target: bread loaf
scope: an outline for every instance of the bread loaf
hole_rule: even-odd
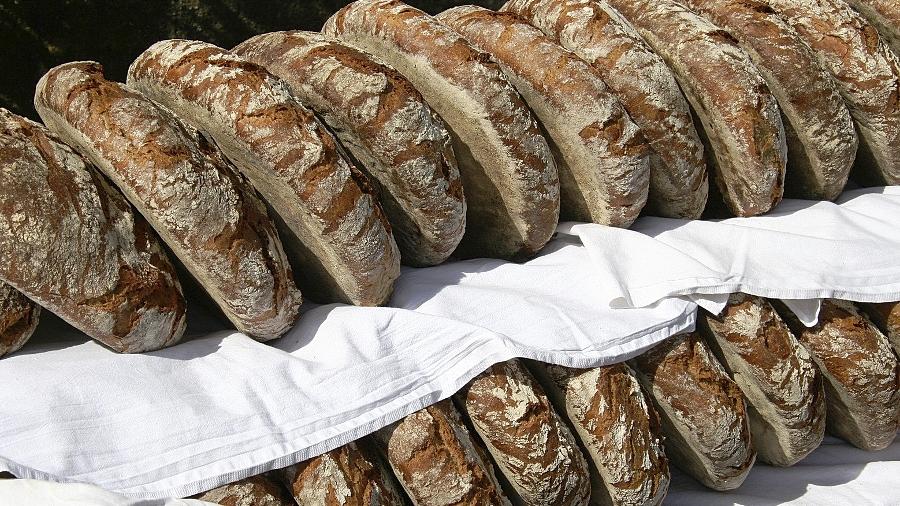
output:
[[[900,367],[888,341],[850,302],[826,299],[822,303],[818,324],[811,328],[804,327],[786,307],[779,305],[779,310],[801,343],[808,349],[824,378],[827,410],[826,421],[828,431],[864,450],[880,450],[890,445],[897,431],[900,412]]]
[[[394,424],[377,431],[373,437],[382,450],[394,472],[407,494],[416,506],[435,506],[456,505],[467,506],[510,505],[509,501],[503,493],[497,481],[492,465],[479,442],[472,437],[450,400],[445,400],[411,414]]]
[[[279,222],[285,247],[292,254],[300,288],[310,297],[321,302],[347,302],[359,305],[377,305],[386,301],[399,274],[399,255],[388,224],[375,198],[360,187],[367,188],[363,176],[338,154],[334,140],[308,110],[291,95],[287,86],[262,68],[208,43],[180,40],[168,40],[156,43],[138,57],[129,68],[128,83],[155,101],[160,102],[197,128],[210,134],[226,154],[265,198]]]
[[[833,200],[841,193],[854,163],[858,141],[851,116],[828,72],[818,62],[814,54],[791,27],[762,0],[684,0],[687,5],[706,16],[735,37],[767,82],[770,90],[777,99],[786,131],[788,160],[784,193],[789,197],[814,200]]]
[[[772,465],[789,466],[798,462],[819,446],[824,436],[825,428],[825,398],[823,381],[809,353],[797,340],[769,303],[758,297],[737,293],[730,296],[722,315],[716,316],[707,313],[699,318],[699,327],[710,348],[747,399],[750,427],[754,446],[761,460]]]
[[[900,355],[900,302],[890,302],[888,303],[881,303],[861,304],[860,307],[870,319],[889,340],[896,354]]]
[[[0,282],[0,357],[18,350],[28,341],[38,324],[40,315],[40,306],[36,305],[21,293],[7,284]]]
[[[403,506],[405,502],[402,492],[398,491],[392,475],[368,446],[364,439],[356,442],[352,442],[314,458],[286,468],[282,472],[282,476],[298,505],[309,506]]]
[[[726,32],[677,2],[670,0],[609,0],[609,4],[616,8],[635,26],[651,47],[661,55],[672,69],[681,87],[703,126],[703,132],[711,147],[714,181],[730,211],[737,216],[751,216],[764,213],[776,205],[782,198],[786,159],[786,140],[778,106],[766,83],[744,51],[739,48],[736,40]]]
[[[358,0],[341,9],[326,22],[322,32],[377,56],[392,66],[407,78],[448,124],[454,139],[454,147],[467,199],[467,229],[458,251],[460,256],[481,256],[518,259],[533,255],[551,238],[557,224],[560,203],[558,174],[550,148],[528,106],[489,56],[476,50],[451,29],[424,13],[398,0]]]
[[[667,217],[692,219],[700,217],[707,202],[708,184],[703,147],[693,123],[689,107],[672,73],[662,59],[647,46],[639,34],[613,9],[603,1],[587,0],[509,0],[501,10],[516,13],[548,36],[592,65],[616,96],[624,108],[640,129],[651,150],[649,161],[650,172],[649,195],[645,212]]]
[[[185,329],[185,306],[180,285],[172,265],[149,226],[114,188],[76,153],[39,124],[0,109],[0,268],[0,279],[96,340],[119,352],[140,352],[158,349],[178,342]]]
[[[106,79],[101,65],[94,62],[77,62],[58,66],[44,75],[37,85],[35,106],[48,128],[91,161],[115,184],[153,227],[186,268],[212,297],[238,330],[262,341],[279,337],[291,327],[298,315],[300,296],[276,230],[257,194],[224,158],[215,146],[194,130],[187,128],[175,117],[132,89]]]
[[[574,429],[589,457],[592,488],[592,505],[660,505],[667,493],[670,477],[667,458],[664,451],[658,415],[649,402],[630,368],[624,364],[588,369],[575,369],[536,362],[531,364],[548,395],[561,410],[569,423]]]
[[[455,250],[465,231],[465,200],[450,136],[442,119],[432,110],[412,84],[392,68],[373,60],[371,56],[314,32],[289,31],[258,35],[236,46],[233,51],[244,58],[261,65],[287,83],[300,101],[315,111],[327,124],[378,187],[381,202],[390,222],[404,263],[416,266],[434,265],[442,262]]]
[[[586,505],[590,496],[590,485],[587,464],[574,437],[550,404],[545,394],[518,359],[496,364],[476,377],[454,397],[487,448],[502,474],[511,486],[510,496],[514,503],[535,506],[553,504]]]
[[[857,126],[860,142],[854,178],[873,184],[900,184],[900,64],[897,57],[879,37],[876,30],[842,0],[768,0],[770,5],[790,24],[813,50],[823,67],[831,72]]]
[[[709,488],[722,491],[739,487],[748,474],[755,460],[756,452],[751,443],[751,435],[745,402],[737,385],[730,379],[696,332],[673,337],[636,358],[633,362],[640,383],[650,396],[660,416],[666,452],[671,462]]]
[[[895,0],[846,0],[846,2],[867,19],[872,25],[876,27],[881,37],[889,46],[896,56],[900,57],[900,9]]]
[[[435,18],[452,28],[479,50],[490,54],[533,111],[543,127],[555,157],[561,188],[561,220],[588,221],[611,226],[628,227],[637,217],[646,202],[649,182],[648,155],[649,150],[638,129],[604,83],[598,72],[585,62],[549,39],[538,30],[511,13],[500,13],[474,6],[461,6],[443,12]]]
[[[197,499],[225,506],[292,506],[294,502],[283,486],[275,480],[265,474],[261,474],[237,481],[201,494]]]

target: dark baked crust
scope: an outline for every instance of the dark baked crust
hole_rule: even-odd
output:
[[[261,474],[237,481],[206,492],[198,496],[196,499],[226,506],[293,506],[294,503],[287,491],[280,483],[265,474]]]
[[[23,294],[5,283],[0,282],[0,357],[18,350],[28,341],[38,324],[40,315],[40,307],[30,300]]]

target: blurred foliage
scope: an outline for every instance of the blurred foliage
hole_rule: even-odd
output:
[[[49,68],[62,63],[78,60],[94,60],[103,63],[108,78],[123,80],[130,62],[150,45],[159,40],[170,38],[183,38],[203,40],[229,48],[253,35],[269,31],[291,29],[319,30],[326,19],[349,1],[334,0],[146,0],[0,0],[0,61],[4,65],[0,77],[0,105],[18,113],[37,119],[32,103],[34,84]],[[409,0],[410,4],[432,13],[439,12],[451,6],[472,3],[496,9],[505,2],[498,0],[462,1],[443,0]]]

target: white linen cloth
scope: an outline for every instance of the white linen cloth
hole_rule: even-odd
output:
[[[114,493],[92,485],[71,483],[58,483],[38,480],[19,479],[15,480],[0,480],[0,504],[20,506],[215,506],[215,503],[192,499],[144,500],[136,499],[130,499],[123,495]]]
[[[691,221],[648,217],[640,218],[629,231],[588,224],[563,224],[559,231],[578,236],[599,265],[606,264],[597,274],[601,277],[605,300],[613,307],[643,307],[672,296],[687,296],[713,312],[720,311],[728,294],[739,291],[765,297],[783,299],[809,325],[814,325],[818,312],[818,298],[836,298],[864,302],[884,302],[900,300],[900,185],[847,191],[836,203],[785,199],[774,211],[763,216],[712,221]]]

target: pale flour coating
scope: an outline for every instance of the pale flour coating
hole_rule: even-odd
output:
[[[895,0],[844,0],[858,12],[864,16],[869,22],[877,28],[881,37],[889,46],[897,57],[900,58],[900,7]]]
[[[257,194],[224,158],[217,147],[162,108],[132,89],[106,79],[101,65],[94,62],[76,62],[54,67],[37,84],[35,107],[48,127],[92,162],[112,180],[155,229],[171,249],[240,331],[260,340],[276,339],[289,329],[297,318],[301,298],[293,282],[293,275],[275,228]]]
[[[197,499],[227,506],[290,506],[294,504],[287,492],[278,482],[266,475],[256,475],[209,491],[202,494]]]

